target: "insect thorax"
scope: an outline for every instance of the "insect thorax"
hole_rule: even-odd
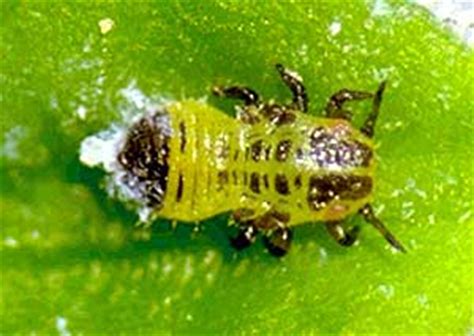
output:
[[[245,190],[240,205],[245,209],[253,209],[249,217],[257,217],[268,211],[275,211],[290,218],[288,225],[294,225],[314,220],[339,220],[356,211],[363,203],[368,201],[372,193],[373,153],[370,141],[345,121],[316,118],[295,113],[296,119],[292,122],[276,126],[263,123],[254,125],[247,132],[246,139],[244,169]]]

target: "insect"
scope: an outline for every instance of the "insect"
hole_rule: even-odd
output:
[[[242,249],[254,242],[260,232],[269,252],[276,256],[284,256],[289,249],[292,239],[292,227],[308,222],[323,221],[330,235],[341,245],[350,246],[357,240],[358,226],[347,229],[342,226],[343,219],[357,213],[376,228],[394,248],[404,252],[404,248],[375,215],[371,205],[374,177],[374,148],[372,139],[386,83],[382,81],[375,93],[343,89],[332,95],[324,111],[324,118],[308,115],[308,99],[304,85],[297,74],[277,63],[276,68],[282,80],[292,93],[292,102],[286,105],[262,101],[255,91],[247,87],[214,87],[213,92],[216,96],[240,100],[243,104],[237,107],[237,117],[233,118],[205,104],[190,100],[170,103],[141,118],[132,124],[121,144],[116,159],[120,172],[119,178],[136,201],[147,206],[155,216],[189,222],[196,222],[224,212],[230,212],[240,232],[230,240],[235,248]],[[351,113],[344,108],[345,102],[372,99],[372,110],[359,130],[351,125]]]

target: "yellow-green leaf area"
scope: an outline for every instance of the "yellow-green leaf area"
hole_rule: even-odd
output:
[[[304,3],[270,1],[182,1],[150,2],[44,3],[9,1],[1,4],[1,117],[0,158],[1,271],[0,330],[1,334],[169,334],[173,333],[234,334],[385,334],[432,333],[465,335],[473,331],[473,180],[473,51],[422,8],[400,1],[319,1]],[[267,253],[260,242],[239,254],[228,245],[227,214],[203,222],[201,233],[182,223],[174,231],[167,220],[159,220],[149,231],[133,228],[137,216],[118,201],[110,199],[102,188],[104,172],[81,165],[78,154],[81,140],[120,119],[126,99],[123,92],[139,92],[148,97],[208,99],[207,103],[233,115],[233,102],[225,102],[210,95],[212,85],[245,84],[269,99],[288,101],[291,97],[273,68],[277,62],[297,71],[304,79],[310,99],[310,113],[319,116],[329,96],[341,88],[374,90],[382,79],[389,80],[375,137],[378,165],[374,205],[380,217],[408,248],[408,254],[394,253],[376,231],[359,218],[349,219],[347,225],[360,224],[363,228],[358,245],[345,249],[333,242],[319,222],[295,228],[293,246],[288,256],[278,261]],[[370,103],[351,104],[359,123],[370,109]]]

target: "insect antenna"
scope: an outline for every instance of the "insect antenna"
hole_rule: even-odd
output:
[[[372,208],[371,204],[367,204],[359,210],[360,214],[364,217],[364,219],[377,229],[389,243],[393,247],[399,251],[405,253],[407,252],[403,246],[396,238],[383,224],[375,215]]]

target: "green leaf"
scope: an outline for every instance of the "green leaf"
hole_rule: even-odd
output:
[[[180,333],[305,334],[420,333],[467,334],[473,327],[473,200],[473,52],[419,7],[401,2],[342,2],[286,3],[268,0],[257,2],[234,2],[58,3],[2,2],[1,35],[1,209],[1,334],[83,333]],[[208,97],[212,85],[237,83],[252,86],[268,99],[288,100],[289,94],[272,67],[279,61],[303,76],[309,94],[311,114],[319,115],[329,95],[344,87],[373,91],[383,78],[389,81],[376,134],[378,164],[375,206],[385,223],[409,249],[407,255],[393,253],[379,234],[359,218],[348,219],[348,225],[358,223],[364,225],[358,246],[342,249],[330,239],[320,223],[296,227],[292,251],[280,261],[267,254],[260,242],[240,254],[228,247],[226,214],[204,222],[204,232],[195,234],[191,225],[180,224],[174,232],[165,220],[158,222],[150,232],[134,229],[135,215],[100,189],[104,173],[81,165],[77,156],[81,140],[120,119],[125,101],[123,89],[176,99]],[[232,103],[209,97],[208,103],[232,115]],[[353,104],[360,120],[368,110],[369,104]]]

